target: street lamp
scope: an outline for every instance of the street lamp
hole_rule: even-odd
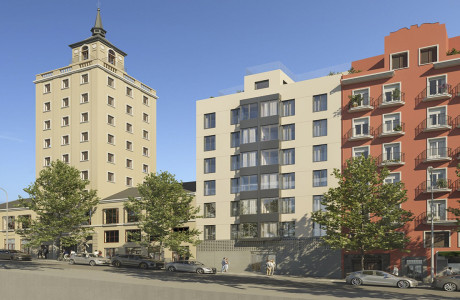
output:
[[[6,190],[0,187],[0,190],[4,191],[6,195],[6,248],[9,249],[8,244],[8,233],[9,229],[8,214],[8,195]]]
[[[435,169],[431,166],[430,165],[427,169],[430,175],[430,181],[431,199],[430,208],[431,214],[430,219],[431,217],[431,248],[431,282],[435,281],[434,280],[434,219],[433,215],[434,209],[433,186],[433,169]]]

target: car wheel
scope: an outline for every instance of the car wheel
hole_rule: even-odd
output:
[[[353,278],[351,281],[351,285],[358,286],[360,286],[362,284],[362,280],[358,278]]]
[[[121,266],[121,262],[119,261],[115,261],[114,260],[113,265],[118,268]]]
[[[205,271],[201,268],[197,268],[199,269],[196,269],[196,273],[199,274],[203,274],[204,272]]]
[[[96,265],[95,261],[91,260],[89,263],[90,266],[95,266]]]
[[[139,268],[142,269],[148,269],[148,265],[145,263],[140,263]]]
[[[75,261],[72,259],[70,259],[69,262],[69,264],[73,265],[74,263],[75,265]]]
[[[406,280],[400,280],[402,281],[398,281],[397,286],[400,288],[406,288],[410,287],[410,283]]]
[[[443,285],[443,289],[446,291],[455,291],[457,289],[457,285],[454,283],[449,282]]]
[[[170,266],[169,268],[168,266],[168,271],[172,272],[176,271],[176,268],[172,266]]]

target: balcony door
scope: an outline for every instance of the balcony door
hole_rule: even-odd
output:
[[[400,144],[398,143],[394,143],[396,144],[384,144],[384,161],[390,161],[399,162],[400,160]]]
[[[434,127],[446,125],[446,108],[444,107],[436,107],[434,108],[429,108],[428,111],[428,122],[427,127]]]
[[[446,93],[447,91],[446,77],[444,76],[441,76],[437,77],[431,78],[427,81],[429,82],[428,93],[429,91],[429,96],[432,96]]]
[[[437,158],[445,158],[446,156],[446,141],[443,137],[439,139],[433,139],[429,140],[428,150],[428,158],[434,159]]]

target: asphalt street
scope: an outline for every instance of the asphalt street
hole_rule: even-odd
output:
[[[426,286],[412,289],[402,289],[387,287],[365,286],[355,287],[345,284],[343,280],[337,280],[276,275],[269,277],[259,273],[231,273],[205,274],[173,273],[162,270],[140,270],[136,268],[116,268],[108,266],[99,266],[93,267],[82,265],[71,265],[67,263],[50,260],[35,260],[31,262],[22,262],[0,261],[0,300],[43,299],[51,300],[96,299],[146,299],[217,299],[221,300],[232,299],[268,300],[281,299],[412,299],[422,300],[427,299],[460,299],[460,292],[447,292],[439,290],[434,290]]]

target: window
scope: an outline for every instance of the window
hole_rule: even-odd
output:
[[[143,155],[145,156],[149,156],[149,149],[147,147],[143,147]]]
[[[81,176],[82,180],[88,180],[89,178],[89,171],[85,170],[83,171],[81,171]]]
[[[135,211],[130,209],[126,209],[125,211],[126,211],[127,222],[130,223],[138,222],[139,221],[139,217]]]
[[[444,106],[440,107],[436,107],[428,108],[427,113],[427,128],[433,128],[445,126],[449,125],[447,121],[448,117],[447,118],[446,107]]]
[[[408,52],[404,52],[402,53],[392,54],[391,57],[391,69],[394,70],[394,69],[407,68],[408,66]]]
[[[323,211],[325,210],[325,206],[320,202],[323,200],[323,196],[321,195],[316,195],[314,196],[313,197],[313,212],[319,211]],[[326,229],[319,224],[317,223],[313,223],[313,236],[317,237],[318,236],[325,236],[326,234]]]
[[[231,166],[230,170],[238,170],[240,167],[240,158],[239,160],[240,156],[238,155],[232,155],[231,158]]]
[[[237,224],[232,224],[230,225],[231,227],[230,234],[230,238],[231,240],[235,240],[238,239],[239,225]]]
[[[204,194],[205,196],[214,195],[216,194],[216,184],[215,180],[211,180],[209,181],[205,181],[204,184]]]
[[[111,64],[115,65],[116,60],[115,53],[114,51],[110,49],[108,52],[108,62]]]
[[[70,141],[69,135],[66,135],[62,136],[62,145],[69,145]]]
[[[427,90],[428,94],[427,96],[433,96],[445,94],[448,92],[447,80],[445,75],[441,76],[440,76],[428,78],[428,86]]]
[[[69,88],[69,79],[63,79],[62,82],[62,89],[66,89]]]
[[[353,96],[359,96],[358,105],[358,107],[367,106],[371,105],[370,104],[369,93],[369,88],[364,88],[366,89],[354,90],[353,92]]]
[[[114,107],[115,105],[115,101],[113,97],[109,96],[107,98],[107,105]]]
[[[114,138],[114,136],[110,134],[108,134],[107,137],[107,141],[109,144],[113,144],[115,143]]]
[[[276,237],[278,236],[278,223],[274,222],[271,222],[267,223],[261,223],[261,237],[265,238]]]
[[[85,84],[89,82],[89,75],[87,74],[82,74],[81,77],[81,84]]]
[[[130,141],[126,141],[126,150],[132,151],[132,142]]]
[[[81,123],[85,123],[89,121],[89,116],[88,112],[84,112],[86,113],[81,113]]]
[[[216,216],[216,203],[214,202],[210,203],[204,203],[204,218],[215,218]]]
[[[147,130],[143,130],[143,138],[147,140],[149,140],[149,132]]]
[[[118,209],[116,208],[112,208],[108,209],[104,209],[103,212],[103,216],[104,224],[116,224],[119,222],[118,213]]]
[[[249,199],[247,200],[240,200],[240,215],[246,215],[253,214],[257,214],[257,199]]]
[[[353,147],[353,157],[357,157],[364,156],[366,159],[369,155],[369,146],[364,146],[360,147]]]
[[[126,95],[130,97],[132,97],[132,89],[130,87],[126,87]]]
[[[265,80],[261,81],[255,82],[255,88],[256,90],[266,88],[270,87],[269,86],[269,80]]]
[[[48,130],[51,129],[51,122],[50,120],[46,120],[45,122],[44,120],[44,130]]]
[[[208,159],[204,159],[204,172],[205,174],[210,173],[215,173],[216,171],[216,162],[215,158],[206,158]]]
[[[231,194],[234,194],[239,193],[239,185],[240,183],[239,178],[231,178]]]
[[[238,108],[236,109],[232,109],[231,112],[231,119],[230,123],[231,125],[238,124],[239,124],[239,115],[240,109]]]
[[[262,150],[261,153],[261,165],[269,165],[278,164],[278,153],[279,153],[278,149],[271,149],[269,150]]]
[[[278,199],[276,198],[262,198],[261,201],[261,214],[276,213],[278,213]]]
[[[81,161],[88,161],[89,159],[89,152],[87,151],[82,151],[81,154]]]
[[[230,216],[232,217],[239,216],[239,201],[231,201],[230,204]]]
[[[111,87],[114,87],[114,82],[115,82],[113,78],[111,77],[107,77],[107,85]]]
[[[126,186],[132,186],[132,183],[133,181],[131,177],[126,177]]]
[[[294,116],[295,114],[295,100],[287,100],[282,102],[283,112],[283,116],[287,117],[288,116]]]
[[[133,164],[131,159],[126,159],[126,168],[128,168],[132,169]]]
[[[401,90],[400,85],[399,83],[395,83],[397,84],[385,85],[383,89],[384,93],[383,98],[383,103],[389,103],[397,101],[401,101]]]
[[[107,181],[110,182],[115,182],[115,174],[111,172],[108,172],[107,175]]]
[[[45,168],[46,166],[50,166],[51,164],[51,157],[45,157],[44,160],[44,164]]]
[[[283,149],[282,152],[283,158],[282,156],[283,165],[288,165],[295,164],[295,148],[290,148],[292,149]]]
[[[62,126],[69,126],[69,118],[70,117],[66,116],[62,118]]]
[[[446,247],[446,248],[450,247],[450,232],[448,231],[437,231],[435,232],[434,233],[434,244],[433,246],[437,248],[441,248]],[[431,232],[425,232],[425,236],[424,240],[425,248],[430,248],[431,246]]]
[[[313,98],[313,112],[327,111],[327,94],[322,94],[320,95],[314,95]]]
[[[210,151],[215,150],[215,135],[210,135],[212,136],[205,136],[204,139],[204,151]]]
[[[258,180],[257,175],[250,175],[248,176],[241,176],[240,179],[240,192],[247,191],[253,191],[258,189]]]
[[[204,240],[215,240],[216,238],[216,229],[215,225],[204,225]]]
[[[291,140],[295,140],[295,124],[287,124],[289,125],[284,125],[282,126],[282,130],[283,140],[286,141]]]
[[[313,137],[316,137],[327,136],[327,119],[323,119],[321,120],[314,120],[313,123]]]
[[[44,139],[44,148],[51,148],[51,139]]]
[[[392,114],[387,114],[383,115],[383,128],[382,132],[385,133],[391,133],[399,131],[402,131],[400,117],[400,113],[394,113]]]
[[[278,125],[269,125],[265,126],[261,126],[261,141],[267,141],[274,140],[278,140],[278,134],[279,128],[278,130]]]
[[[87,60],[89,57],[89,51],[88,46],[84,46],[83,45],[81,54],[82,60]]]
[[[251,152],[244,152],[240,154],[240,166],[241,168],[248,167],[253,167],[257,166],[257,151],[253,151]]]
[[[143,164],[143,169],[142,167],[143,173],[148,173],[149,171],[149,166],[145,164]]]
[[[145,113],[143,113],[143,121],[147,123],[149,123],[149,115]]]
[[[369,119],[367,118],[361,118],[359,119],[353,119],[353,137],[358,137],[367,136],[370,134],[369,127]]]
[[[294,237],[295,235],[295,221],[291,221],[287,222],[281,222],[281,226],[280,230],[281,232],[281,236],[286,237]]]
[[[49,102],[45,102],[44,105],[44,112],[47,112],[51,110],[51,103]],[[66,99],[68,99],[67,97]]]
[[[327,170],[325,169],[321,170],[314,170],[313,173],[313,186],[316,187],[327,186]]]
[[[257,127],[253,127],[251,128],[246,128],[241,130],[241,144],[244,144],[257,142]]]
[[[132,113],[133,111],[131,106],[130,105],[126,105],[126,114],[132,115]]]
[[[45,84],[44,87],[44,93],[50,93],[51,91],[51,84],[49,83],[47,84]]]
[[[110,115],[108,115],[107,118],[107,123],[110,125],[115,125],[114,122],[114,117]]]
[[[9,230],[14,230],[15,228],[15,217],[13,216],[7,216],[9,217],[4,216],[3,219],[3,225],[2,229],[6,231],[7,227],[8,229]],[[8,223],[7,221],[8,218]]]
[[[420,66],[421,65],[426,64],[434,62],[437,62],[438,58],[437,60],[438,53],[437,55],[437,46],[434,46],[432,47],[423,48],[419,49]]]
[[[240,116],[240,120],[246,120],[258,118],[258,104],[256,103],[251,103],[253,104],[249,104],[241,105]]]
[[[448,158],[448,148],[446,147],[447,143],[447,142],[446,138],[435,138],[433,139],[428,139],[427,144],[428,148],[427,151],[427,159],[435,159]]]
[[[119,231],[117,230],[113,230],[111,231],[105,231],[104,234],[104,242],[107,243],[118,243],[119,241]]]
[[[391,173],[384,179],[384,183],[387,184],[391,184],[395,183],[400,182],[400,173]]]
[[[147,106],[149,106],[149,98],[145,96],[143,96],[143,104]]]
[[[257,223],[241,223],[239,226],[240,231],[239,232],[239,238],[257,238],[258,234],[258,228]]]
[[[278,173],[274,173],[270,174],[261,174],[261,185],[260,189],[278,189],[279,185],[278,184]]]
[[[21,220],[21,227],[22,229],[26,229],[30,227],[31,221],[31,215],[20,215],[19,217]]]
[[[70,162],[69,155],[70,154],[63,154],[62,156],[62,160],[64,163],[68,163]]]
[[[215,128],[216,124],[215,123],[215,113],[204,114],[204,128],[207,129],[211,128]]]
[[[428,221],[432,221],[431,220],[432,217],[434,221],[446,221],[447,219],[447,201],[444,199],[440,200],[428,200],[427,203],[427,213]],[[433,211],[432,213],[431,209],[433,205]]]
[[[260,102],[260,116],[263,117],[273,116],[278,115],[278,105],[279,101],[277,100],[274,100],[270,101]]]
[[[107,162],[112,163],[114,163],[115,162],[114,155],[113,153],[107,153]]]
[[[382,155],[383,157],[382,162],[401,162],[401,152],[400,143],[389,143],[387,144],[383,144],[383,151]]]
[[[444,169],[433,169],[432,174],[432,176],[428,170],[427,171],[427,191],[431,190],[431,188],[436,189],[444,189],[448,187],[447,184],[447,176],[446,169],[442,168]]]
[[[295,173],[288,173],[280,175],[282,176],[282,189],[294,189],[295,187]]]
[[[322,144],[324,145],[314,145],[313,148],[313,162],[316,162],[327,161],[327,144]]]
[[[141,241],[141,230],[139,229],[135,229],[133,230],[126,230],[125,233],[125,241],[128,242],[137,242]]]
[[[288,214],[295,213],[295,198],[293,197],[287,197],[285,198],[281,198],[281,203],[280,207],[282,215],[283,214]]]
[[[63,98],[62,101],[62,108],[63,108],[69,107],[69,98],[65,97],[67,98]]]
[[[132,124],[128,123],[126,123],[126,131],[130,133],[132,133],[133,127],[132,129]]]
[[[87,132],[82,132],[81,135],[81,142],[88,142],[89,140],[89,133]]]
[[[232,132],[231,135],[231,145],[230,145],[232,148],[239,147],[240,143],[240,132]]]

